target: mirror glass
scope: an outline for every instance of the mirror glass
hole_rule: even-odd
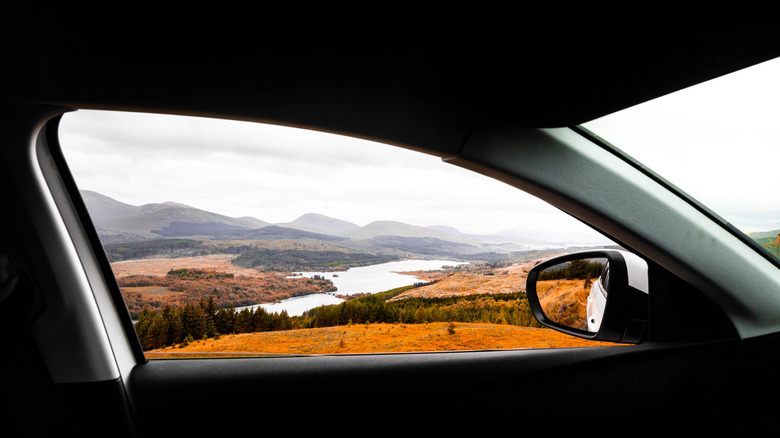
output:
[[[599,329],[603,312],[606,304],[609,287],[609,266],[607,258],[592,258],[590,259],[578,259],[548,267],[539,273],[536,285],[536,292],[543,311],[548,319],[553,322],[564,326],[595,333]]]

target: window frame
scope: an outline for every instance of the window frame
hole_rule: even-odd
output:
[[[619,172],[640,171],[643,177],[653,176],[645,173],[632,162],[615,153],[605,145],[597,142],[577,129],[564,128],[551,130],[519,130],[505,126],[487,125],[486,130],[476,132],[489,133],[487,137],[474,136],[487,147],[488,153],[486,157],[474,156],[475,148],[465,144],[458,155],[443,160],[509,184],[518,189],[538,197],[572,216],[583,214],[586,219],[597,218],[577,200],[564,197],[548,187],[513,176],[513,170],[500,167],[512,162],[517,151],[511,152],[509,162],[495,156],[501,150],[506,150],[506,146],[500,138],[504,134],[519,136],[518,140],[526,137],[531,143],[550,142],[551,146],[565,148],[573,159],[584,160],[587,166],[599,165],[593,157],[586,157],[582,148],[609,154],[626,168]],[[67,192],[70,206],[75,212],[70,234],[82,244],[82,250],[88,246],[90,255],[84,252],[84,257],[90,256],[98,269],[91,274],[100,276],[111,298],[112,304],[118,313],[122,329],[127,335],[135,363],[144,363],[148,361],[143,352],[121,295],[120,290],[84,203],[79,194],[74,180],[67,167],[64,156],[60,150],[56,132],[60,116],[47,124],[47,146],[52,160],[59,170],[61,181]],[[611,217],[601,216],[599,232],[631,251],[631,246],[604,231],[610,227]],[[672,196],[678,199],[677,194],[670,190]],[[654,184],[660,183],[651,179]],[[632,250],[638,254],[643,252]],[[534,171],[528,173],[533,176]]]
[[[91,316],[85,314],[82,318],[98,318],[93,324],[97,327],[102,327],[118,371],[117,377],[127,381],[134,367],[148,361],[143,352],[141,345],[107,257],[101,246],[100,240],[60,148],[58,136],[59,123],[64,112],[60,110],[49,118],[40,129],[34,148],[34,159],[40,170],[73,246],[83,271],[78,273],[84,276],[85,293],[91,293],[96,313]],[[103,380],[96,368],[94,380]],[[88,376],[83,380],[91,380]]]
[[[672,370],[662,375],[665,379],[682,380],[699,370],[703,363],[722,359],[735,339],[727,338],[702,343],[695,340],[690,343],[673,338],[671,343],[653,341],[637,345],[590,348],[382,354],[258,359],[254,358],[167,360],[153,360],[121,353],[140,345],[132,330],[112,319],[111,313],[125,311],[116,300],[119,288],[110,284],[114,274],[100,260],[99,241],[89,220],[82,223],[76,210],[81,197],[69,197],[76,184],[54,165],[56,154],[48,150],[57,148],[56,121],[46,124],[46,138],[40,137],[36,152],[49,188],[79,256],[101,319],[110,338],[121,373],[121,387],[127,391],[133,416],[141,431],[163,434],[193,427],[199,432],[211,426],[221,429],[223,423],[183,425],[165,418],[184,418],[200,399],[230,394],[245,402],[255,401],[251,394],[274,394],[274,406],[262,405],[276,416],[283,417],[287,414],[284,408],[300,401],[300,392],[285,392],[290,388],[314,388],[328,394],[337,403],[352,400],[356,390],[372,389],[380,393],[406,393],[429,385],[438,389],[443,400],[454,400],[460,395],[460,387],[483,388],[479,393],[488,398],[506,396],[508,382],[524,389],[541,404],[560,402],[557,392],[551,391],[561,375],[574,379],[581,388],[603,388],[603,375],[623,385],[614,385],[611,392],[595,394],[600,401],[631,394],[632,408],[653,407],[674,395],[675,385],[632,386],[637,374],[652,369]],[[449,159],[455,164],[507,182],[560,206],[571,214],[591,211],[587,205],[572,204],[573,200],[534,179],[533,172],[525,179],[519,179],[495,162],[475,160],[466,146],[458,156]],[[505,138],[533,138],[540,133],[548,141],[563,135],[564,141],[546,146],[571,147],[570,141],[579,146],[591,148],[583,137],[570,138],[570,133],[535,130],[519,134],[512,127]],[[414,398],[407,408],[428,408],[427,415],[451,413],[449,403],[432,407],[428,398]],[[676,275],[655,263],[650,263],[653,285],[672,281]],[[503,141],[493,142],[482,138],[481,145],[489,148],[488,157],[500,157],[507,143]],[[464,401],[458,408],[472,407],[475,412],[487,412],[483,397]],[[501,412],[516,413],[518,406],[503,406],[489,408],[491,415]],[[234,407],[226,404],[209,411],[213,415],[237,413],[225,409]],[[241,405],[238,415],[252,413],[253,405]],[[660,255],[659,259],[674,266],[674,259]],[[80,214],[87,212],[82,202]],[[69,366],[61,362],[55,366]]]

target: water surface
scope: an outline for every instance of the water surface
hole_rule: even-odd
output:
[[[446,266],[453,266],[466,263],[446,260],[416,260],[412,259],[354,268],[345,271],[333,272],[325,272],[311,271],[294,273],[297,278],[311,278],[316,275],[331,280],[337,288],[336,292],[309,295],[287,299],[277,303],[271,303],[245,307],[254,308],[259,306],[272,313],[279,313],[285,309],[290,316],[300,316],[307,310],[323,305],[338,304],[344,300],[333,295],[350,295],[360,293],[377,293],[400,287],[412,285],[424,281],[412,275],[402,274],[398,272],[439,270]]]

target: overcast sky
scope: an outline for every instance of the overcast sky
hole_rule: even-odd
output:
[[[61,124],[61,144],[79,188],[96,191],[131,205],[172,201],[235,217],[250,216],[272,223],[290,222],[305,213],[314,212],[362,225],[378,220],[393,220],[421,226],[448,225],[467,233],[492,233],[515,227],[595,233],[580,222],[539,200],[505,184],[443,162],[438,158],[417,152],[347,137],[298,129],[242,122],[155,115],[81,111],[65,115]]]
[[[591,231],[576,220],[519,190],[420,153],[342,136],[252,123],[168,116],[80,111],[63,117],[60,141],[79,188],[96,191],[132,205],[172,201],[235,217],[250,216],[273,223],[290,222],[305,213],[314,212],[364,225],[376,220],[395,220],[417,225],[449,225],[467,233],[491,233],[518,226],[533,229]],[[746,80],[738,84],[727,81],[725,90],[711,90],[716,83],[702,85],[587,125],[724,216],[745,232],[780,228],[780,184],[777,171],[780,161],[776,130],[780,101],[780,66],[777,62],[757,67]],[[750,149],[759,145],[763,151],[754,154]],[[736,130],[740,124],[748,127],[748,132]],[[762,84],[757,90],[744,86]],[[362,160],[353,159],[357,150]]]

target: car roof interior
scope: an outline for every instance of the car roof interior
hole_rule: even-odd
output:
[[[190,20],[156,11],[121,11],[98,19],[75,7],[51,6],[39,8],[26,28],[27,44],[7,83],[7,93],[18,100],[86,108],[106,108],[207,115],[301,126],[367,137],[401,145],[425,144],[433,152],[449,153],[448,143],[478,118],[491,118],[522,127],[553,127],[572,126],[779,55],[774,30],[748,25],[710,26],[668,22],[659,30],[656,24],[598,22],[574,19],[500,21],[493,16],[439,20],[423,14],[328,20],[318,18],[315,13],[287,21],[271,9],[264,20],[214,12],[209,22]],[[271,24],[277,15],[281,23]]]

